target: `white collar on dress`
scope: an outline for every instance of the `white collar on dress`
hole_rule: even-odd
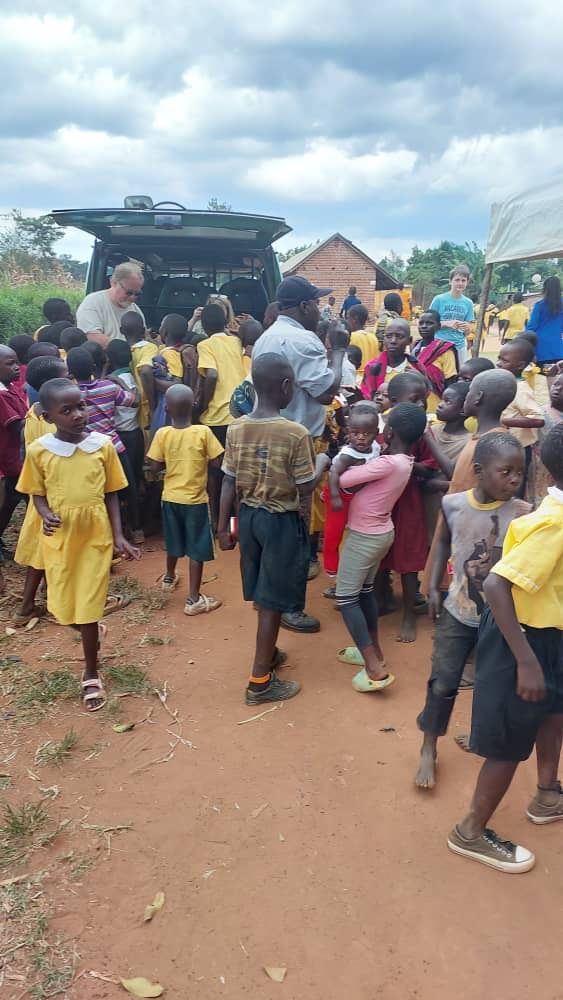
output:
[[[549,495],[559,502],[563,503],[563,490],[553,485],[554,486],[548,487],[548,491]]]
[[[52,433],[47,434],[38,439],[42,446],[52,453],[61,457],[71,457],[75,452],[77,448],[86,453],[94,453],[108,443],[112,443],[110,437],[104,434],[97,432],[90,432],[85,439],[77,443],[64,441],[59,439]]]

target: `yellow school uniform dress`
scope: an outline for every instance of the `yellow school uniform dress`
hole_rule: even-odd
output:
[[[50,432],[30,444],[17,485],[18,490],[31,496],[44,496],[51,510],[61,518],[61,526],[51,535],[41,534],[41,547],[48,588],[48,609],[61,625],[85,624],[101,620],[107,596],[113,548],[113,537],[104,496],[128,486],[115,448],[108,436],[92,431],[80,444],[61,441]]]
[[[42,521],[36,509],[32,499],[30,499],[19,535],[14,557],[18,564],[38,570],[44,570],[41,543],[41,537],[43,528]],[[34,404],[27,412],[24,422],[24,441],[26,453],[34,441],[46,434],[56,432],[56,426],[45,420],[42,415],[37,415]]]
[[[140,400],[138,412],[139,425],[144,432],[150,422],[150,413],[148,401],[145,395],[140,375],[140,369],[143,367],[151,367],[153,358],[158,352],[158,348],[156,344],[143,340],[138,342],[131,347],[132,360],[131,365],[131,370],[136,382]]]
[[[512,339],[519,333],[524,332],[530,316],[528,308],[523,303],[514,303],[502,312],[498,318],[504,320],[508,320],[509,324],[504,334],[504,338],[508,340]]]
[[[204,377],[207,369],[213,369],[218,373],[214,392],[208,408],[201,416],[201,423],[211,427],[229,425],[234,419],[230,412],[230,401],[233,391],[244,381],[246,374],[243,359],[241,342],[237,336],[218,333],[197,344],[198,360],[198,373]]]
[[[251,374],[252,363],[252,359],[250,355],[244,354],[243,355],[242,359],[245,372],[245,377],[248,378]]]
[[[445,381],[456,378],[458,373],[454,351],[450,349],[440,356],[432,361],[432,364],[441,370]],[[427,413],[435,413],[440,402],[440,398],[435,392],[430,392],[427,398]]]
[[[359,348],[362,355],[362,359],[358,374],[363,376],[366,364],[371,360],[377,358],[380,353],[379,343],[373,331],[362,330],[364,331],[355,331],[350,334],[350,344]]]
[[[505,538],[501,560],[490,571],[508,580],[512,585],[512,593],[517,619],[521,624],[539,628],[563,628],[563,491],[552,486],[538,509],[511,522]]]

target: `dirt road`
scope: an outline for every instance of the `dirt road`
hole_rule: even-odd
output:
[[[288,675],[304,682],[302,695],[260,719],[239,725],[257,712],[243,705],[243,690],[251,655],[255,615],[241,600],[236,556],[226,553],[207,571],[220,577],[205,588],[225,601],[221,611],[191,620],[182,615],[183,593],[179,591],[162,611],[131,607],[111,617],[107,652],[118,652],[114,661],[145,665],[152,682],[168,689],[167,714],[156,697],[121,699],[123,718],[138,721],[133,731],[116,733],[107,712],[86,718],[75,702],[60,705],[32,726],[13,719],[0,762],[11,746],[17,755],[0,769],[13,774],[7,800],[38,799],[40,787],[58,786],[59,794],[45,799],[51,817],[68,823],[55,839],[6,874],[46,870],[42,890],[54,903],[51,931],[76,944],[78,978],[65,995],[76,1000],[112,1000],[125,995],[118,985],[89,976],[90,969],[110,979],[138,975],[161,983],[172,1000],[261,997],[291,1000],[471,1000],[489,995],[509,1000],[562,998],[560,963],[563,831],[557,824],[541,829],[528,824],[523,811],[536,783],[533,764],[523,766],[496,820],[497,830],[535,850],[539,863],[532,873],[511,878],[457,858],[446,850],[446,833],[467,805],[479,762],[458,750],[450,737],[467,726],[471,695],[461,693],[449,737],[440,746],[439,788],[425,795],[412,786],[420,738],[414,722],[422,703],[429,660],[430,626],[421,621],[416,646],[396,644],[397,614],[383,620],[384,647],[398,684],[384,695],[358,695],[350,688],[352,670],[336,662],[334,653],[347,642],[337,611],[321,595],[323,578],[310,584],[308,608],[322,618],[322,633],[306,637],[283,633],[283,647],[291,654]],[[79,655],[66,630],[50,625],[10,645],[36,671],[40,655]],[[60,767],[35,765],[34,752],[47,739],[57,740],[71,726],[79,736],[78,746]],[[162,570],[160,553],[147,553],[135,571],[150,586]],[[11,973],[25,978],[8,980],[7,1000],[20,996],[33,977],[13,960]],[[150,923],[143,923],[143,910],[159,890],[166,894],[165,906]],[[287,967],[283,985],[268,980],[263,966]],[[69,857],[80,860],[75,878],[69,874]]]

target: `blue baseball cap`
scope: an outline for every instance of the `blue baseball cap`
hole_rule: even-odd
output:
[[[278,288],[276,294],[276,299],[281,309],[299,306],[303,302],[311,300],[317,300],[331,293],[334,290],[330,288],[319,288],[314,285],[305,278],[298,276],[293,276],[283,279]]]

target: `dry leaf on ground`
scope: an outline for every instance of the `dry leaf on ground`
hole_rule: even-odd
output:
[[[153,998],[160,997],[164,991],[163,987],[158,983],[150,983],[145,977],[137,977],[129,980],[121,979],[119,980],[124,989],[132,995],[141,998]]]
[[[112,729],[117,733],[124,733],[133,730],[135,726],[135,722],[130,722],[128,723],[120,723],[112,725]]]
[[[268,975],[270,979],[281,984],[284,980],[287,972],[287,967],[264,967],[264,972]]]
[[[144,916],[144,921],[146,922],[151,921],[155,914],[163,907],[165,900],[165,896],[163,892],[157,892],[152,903],[145,907]]]

